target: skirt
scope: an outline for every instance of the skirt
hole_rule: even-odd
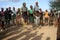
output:
[[[33,24],[34,20],[33,14],[30,14],[29,17],[30,22],[32,22]]]
[[[28,18],[27,12],[23,12],[22,15],[23,19],[25,20],[29,19]]]

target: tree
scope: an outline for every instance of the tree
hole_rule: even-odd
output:
[[[50,5],[49,5],[51,8],[52,9],[60,10],[60,0],[51,0],[49,1]]]

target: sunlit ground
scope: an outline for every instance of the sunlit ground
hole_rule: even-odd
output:
[[[9,30],[11,31],[6,31],[8,30],[4,31],[7,33],[3,34],[2,35],[0,38],[2,40],[57,40],[57,27],[51,26],[41,26],[34,28],[30,25],[26,25],[25,27],[18,27],[11,29]],[[2,33],[4,33],[3,31]]]

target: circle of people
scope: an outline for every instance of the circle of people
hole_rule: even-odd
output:
[[[26,8],[26,3],[24,1],[23,6],[20,11],[20,8],[18,8],[16,12],[15,8],[14,6],[12,11],[11,8],[12,7],[6,8],[5,12],[3,7],[2,9],[1,7],[0,16],[0,24],[2,27],[3,29],[4,27],[4,22],[6,25],[10,25],[10,21],[12,20],[12,23],[18,25],[19,24],[23,24],[23,25],[27,24],[36,25],[36,26],[41,25],[43,26],[45,24],[53,23],[51,22],[55,20],[56,21],[58,17],[58,14],[56,10],[53,11],[52,9],[49,13],[47,9],[44,13],[41,8],[39,8],[38,2],[34,3],[36,4],[34,8],[32,7],[34,6],[30,5],[30,10],[28,10],[27,6]]]

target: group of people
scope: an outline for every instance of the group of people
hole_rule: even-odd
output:
[[[14,26],[15,24],[18,25],[23,24],[24,25],[29,24],[37,26],[42,25],[42,27],[45,23],[47,25],[53,22],[53,21],[57,22],[56,21],[58,18],[58,14],[56,10],[53,11],[52,9],[49,13],[47,9],[44,13],[41,8],[40,9],[37,1],[36,4],[34,8],[32,7],[34,6],[30,5],[30,9],[28,10],[27,6],[26,8],[26,3],[24,1],[22,8],[20,9],[19,7],[16,12],[15,8],[14,6],[12,11],[11,8],[12,7],[6,8],[5,12],[3,7],[2,9],[1,7],[0,16],[0,25],[2,29],[5,29],[4,24],[5,26],[5,24],[10,26],[11,22],[10,24],[11,21]],[[22,23],[22,21],[23,21],[23,22]]]

